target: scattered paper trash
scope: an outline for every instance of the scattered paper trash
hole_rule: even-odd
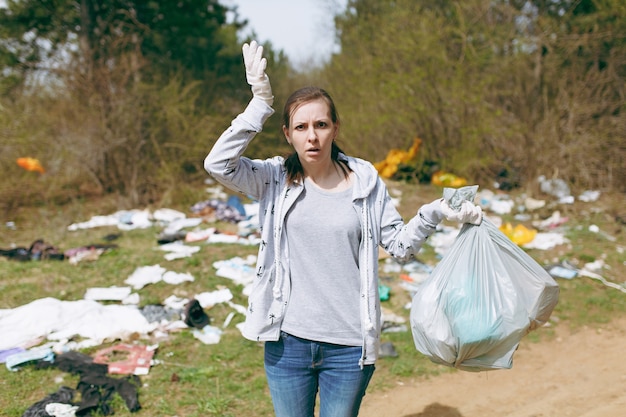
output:
[[[183,282],[192,282],[196,279],[191,274],[187,273],[179,273],[172,271],[166,271],[162,277],[163,282],[170,284],[179,284]]]
[[[545,200],[541,200],[530,198],[532,197],[527,197],[524,201],[524,206],[525,206],[527,210],[532,211],[536,210],[545,206],[546,204]]]
[[[555,265],[546,268],[546,269],[550,275],[556,278],[572,279],[579,275],[576,269],[572,269],[559,265]]]
[[[74,405],[62,403],[49,403],[45,405],[45,410],[48,415],[56,417],[74,417],[76,412],[79,409],[79,405]]]
[[[200,341],[205,344],[215,344],[219,343],[222,334],[222,330],[216,327],[208,325],[201,329],[197,329],[193,331],[193,336]]]
[[[597,225],[593,224],[589,226],[588,230],[593,233],[596,233],[602,236],[608,240],[612,242],[616,241],[615,237],[601,230]]]
[[[149,284],[153,284],[161,281],[163,273],[167,270],[166,269],[157,264],[158,265],[147,266],[143,266],[136,268],[134,272],[124,281],[124,283],[132,286],[136,290],[140,289]]]
[[[543,193],[550,195],[559,199],[559,202],[564,203],[569,201],[573,202],[573,198],[571,195],[570,187],[564,180],[557,178],[548,179],[544,175],[540,175],[538,178],[540,189]]]
[[[194,254],[200,251],[200,246],[192,246],[186,245],[182,242],[177,240],[173,242],[164,244],[159,246],[158,249],[164,251],[169,252],[164,256],[166,260],[171,260],[189,257]]]
[[[246,258],[236,257],[227,260],[217,261],[213,263],[213,267],[217,269],[216,275],[221,277],[230,279],[237,284],[245,285],[251,283],[256,276],[256,272],[253,266],[257,257],[251,256]]]
[[[586,190],[578,196],[578,200],[585,202],[594,202],[598,200],[600,195],[600,191],[594,190]]]
[[[195,297],[203,308],[209,308],[217,304],[224,303],[232,300],[233,296],[232,292],[227,288],[222,289],[210,292],[204,292],[196,295]]]
[[[538,232],[532,241],[521,246],[527,249],[532,249],[547,250],[563,244],[569,243],[569,240],[565,238],[562,234],[554,232],[550,232],[546,233]]]

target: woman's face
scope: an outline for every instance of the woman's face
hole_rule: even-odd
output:
[[[289,128],[283,127],[284,133],[288,141],[294,148],[303,166],[323,162],[327,162],[331,157],[332,144],[336,136],[339,125],[332,122],[328,105],[323,99],[303,103],[292,114]]]

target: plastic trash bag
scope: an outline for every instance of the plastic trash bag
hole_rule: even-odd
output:
[[[557,283],[540,265],[500,231],[492,222],[484,217],[481,225],[464,224],[452,246],[433,270],[429,278],[419,286],[412,300],[410,322],[416,348],[433,362],[469,371],[479,371],[512,367],[512,357],[523,336],[547,322],[558,300],[559,290]],[[472,201],[479,186],[469,186],[456,189],[444,188],[444,198],[453,208],[459,207],[463,199]]]

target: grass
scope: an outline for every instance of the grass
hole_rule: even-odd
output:
[[[207,345],[195,338],[189,329],[169,333],[167,337],[158,341],[157,361],[148,374],[141,377],[140,400],[143,409],[137,415],[154,416],[271,416],[272,409],[264,374],[262,345],[243,339],[235,325],[244,318],[238,313],[223,334],[219,344]],[[214,261],[256,254],[257,247],[225,244],[198,244],[202,250],[189,258],[165,261],[156,241],[160,227],[123,231],[115,242],[117,248],[106,252],[96,261],[72,265],[66,261],[41,261],[19,262],[0,259],[0,309],[15,308],[43,297],[52,297],[64,300],[82,300],[87,289],[94,287],[124,286],[124,281],[137,267],[158,264],[169,270],[192,274],[196,280],[175,285],[159,282],[140,289],[141,305],[159,303],[172,294],[183,297],[227,287],[231,289],[236,304],[246,305],[246,300],[241,287],[215,274]],[[599,201],[580,208],[570,207],[570,220],[563,231],[571,243],[548,251],[528,250],[541,265],[566,260],[575,264],[603,260],[607,266],[602,272],[607,280],[620,283],[626,274],[623,225],[614,221],[603,208],[610,201]],[[95,215],[112,213],[114,205],[107,201],[81,201],[61,207],[22,208],[3,220],[0,248],[7,249],[10,245],[29,246],[34,239],[41,238],[63,250],[102,242],[107,233],[120,233],[114,226],[68,232],[67,225],[86,220]],[[554,336],[554,326],[575,327],[606,324],[615,316],[626,314],[626,294],[589,278],[580,277],[570,280],[560,279],[561,297],[553,315],[552,327],[544,327],[528,335],[522,343],[538,343]],[[15,373],[0,367],[0,408],[6,417],[19,417],[30,406],[64,385],[75,388],[78,378],[53,368],[43,369],[25,366]],[[431,377],[455,370],[431,362],[415,350],[410,331],[382,334],[382,342],[392,342],[399,357],[380,359],[369,392],[391,389],[400,381]],[[408,219],[419,205],[439,196],[440,190],[433,187],[392,183],[391,189],[403,192],[401,212]],[[382,305],[408,320],[409,312],[405,307],[410,300],[408,292],[400,287],[400,278],[393,274],[380,274],[391,288],[391,298]],[[223,304],[206,310],[215,325],[220,327],[232,309]],[[112,405],[116,416],[131,416],[122,399],[117,395]],[[437,262],[433,249],[425,247],[419,259],[432,266]],[[613,242],[604,235],[588,231],[591,224],[617,238]],[[219,223],[214,226],[219,229],[235,230],[235,224]],[[3,226],[7,221],[15,221],[16,230]],[[172,207],[187,213],[187,207]],[[154,340],[137,340],[151,345]],[[92,354],[94,348],[84,351]]]

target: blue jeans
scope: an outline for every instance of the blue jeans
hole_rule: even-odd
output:
[[[359,363],[362,351],[362,347],[345,346],[306,340],[282,332],[279,341],[265,343],[265,369],[276,416],[281,417],[313,417],[318,389],[320,394],[320,417],[357,417],[362,399],[375,369],[375,365],[365,365],[361,370]]]

